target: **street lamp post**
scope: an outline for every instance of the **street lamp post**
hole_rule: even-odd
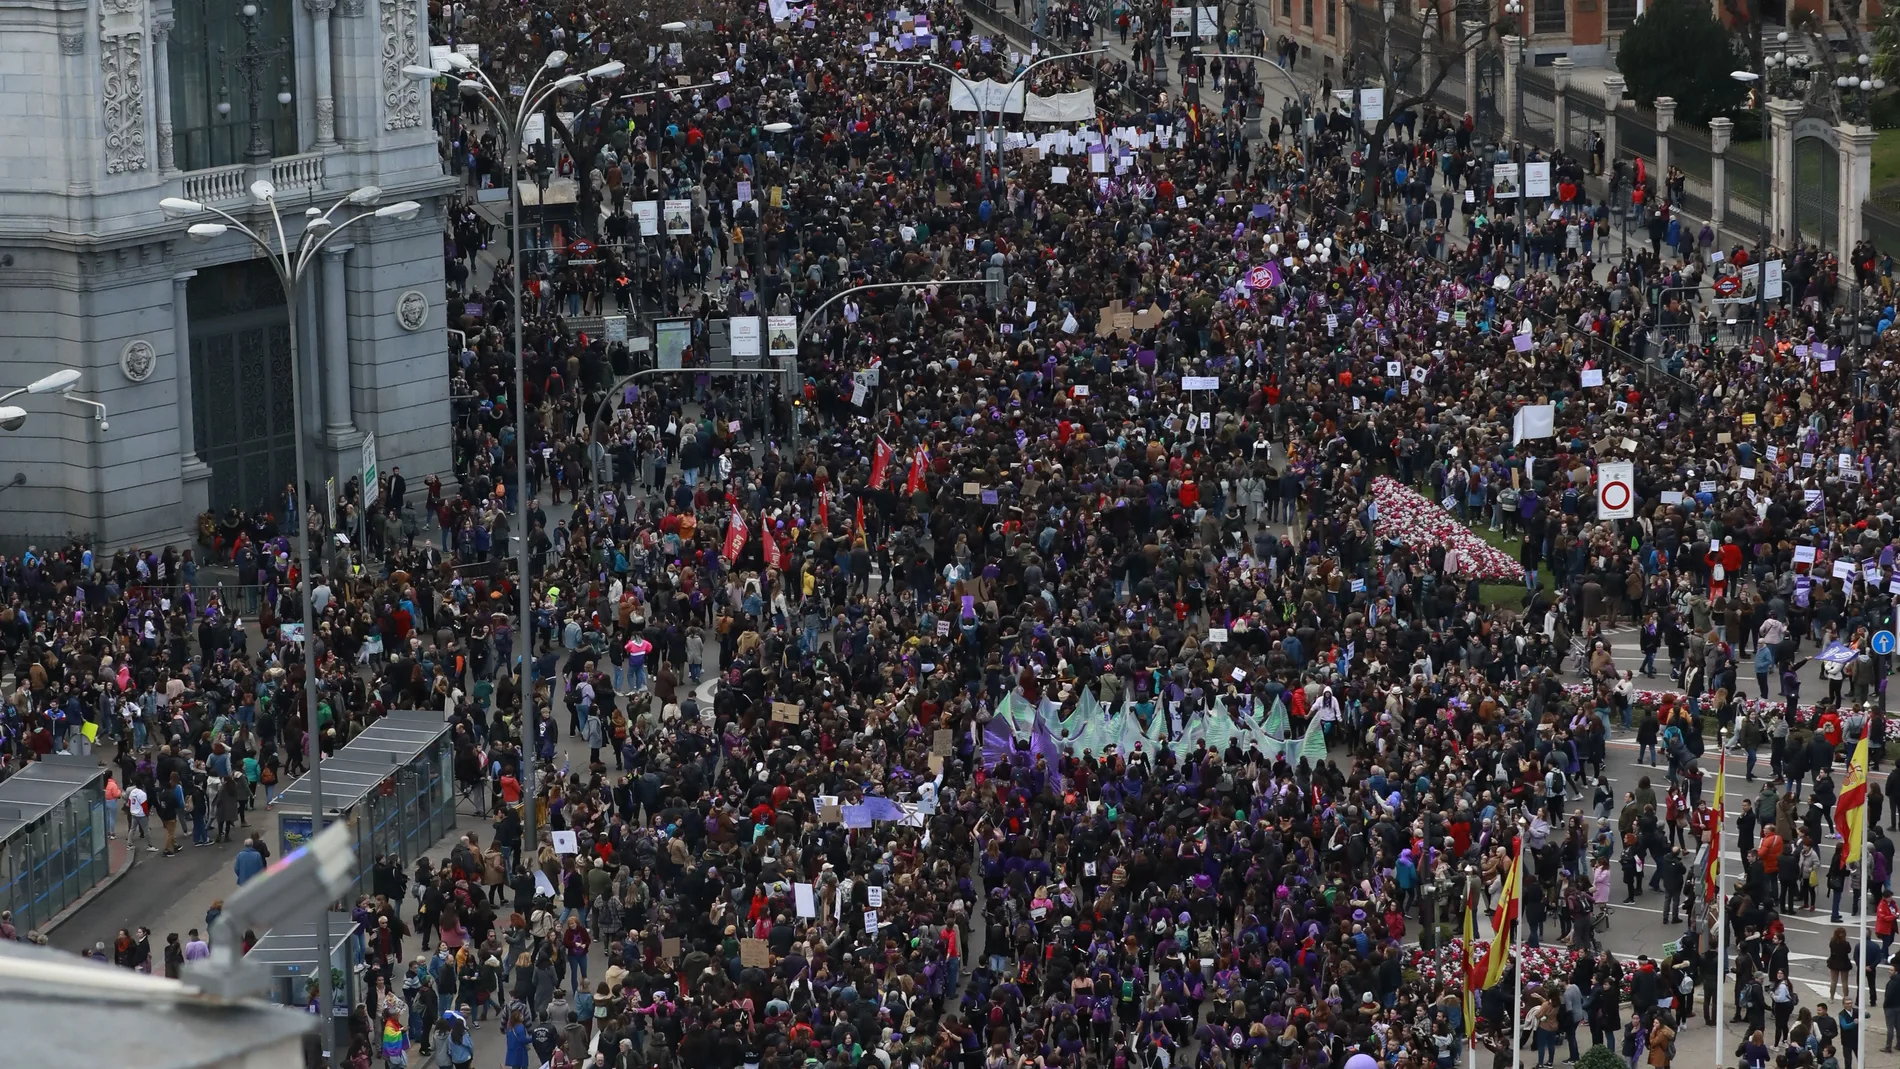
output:
[[[1731,71],[1731,78],[1740,83],[1756,88],[1756,104],[1759,115],[1759,136],[1763,149],[1760,170],[1761,181],[1758,208],[1758,240],[1756,248],[1757,279],[1754,324],[1758,340],[1762,341],[1764,354],[1767,345],[1760,333],[1765,322],[1765,255],[1768,242],[1767,211],[1770,193],[1769,182],[1769,171],[1774,165],[1773,156],[1774,152],[1766,107],[1769,85],[1758,72],[1742,70]],[[1764,55],[1764,65],[1772,69],[1779,65],[1779,55]]]
[[[422,206],[413,200],[377,207],[382,192],[374,186],[364,186],[335,202],[327,211],[314,207],[307,209],[303,231],[293,245],[287,237],[274,185],[261,179],[250,186],[255,204],[269,212],[277,243],[222,209],[184,198],[161,199],[160,209],[173,218],[210,214],[223,221],[192,223],[187,232],[192,241],[204,244],[233,230],[250,241],[274,270],[286,299],[295,449],[297,516],[298,590],[301,617],[308,756],[311,782],[311,836],[323,832],[322,753],[310,578],[309,513],[304,410],[299,396],[298,319],[301,285],[325,243],[356,223],[377,218],[414,219]],[[318,910],[319,962],[318,968],[320,1032],[327,1046],[333,1035],[334,991],[327,959],[330,945],[328,901]],[[339,220],[339,211],[351,213]]]
[[[0,430],[15,431],[23,425],[27,417],[26,410],[4,403],[23,394],[36,395],[59,391],[67,401],[91,407],[101,432],[108,429],[106,408],[102,403],[74,395],[71,391],[82,375],[78,370],[67,368],[49,374],[23,387],[16,388],[0,395]]]
[[[550,53],[529,81],[512,116],[501,104],[505,96],[471,58],[456,52],[445,57],[453,73],[461,75],[456,83],[458,92],[478,98],[494,116],[508,142],[508,187],[510,208],[511,292],[514,335],[515,482],[520,526],[516,551],[520,624],[517,637],[521,667],[521,746],[520,779],[524,802],[521,838],[517,860],[523,863],[536,852],[534,762],[536,744],[532,644],[532,611],[533,589],[527,520],[527,456],[528,416],[525,400],[525,372],[520,235],[522,211],[518,179],[523,132],[528,118],[559,93],[594,78],[613,78],[624,72],[624,64],[616,60],[596,66],[583,74],[563,74],[542,85],[542,78],[566,66],[567,52],[556,50]],[[419,81],[431,81],[441,74],[432,67],[405,66],[404,74]]]

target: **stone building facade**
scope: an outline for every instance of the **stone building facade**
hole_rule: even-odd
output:
[[[105,403],[109,423],[103,431],[88,409],[55,395],[22,396],[25,425],[0,435],[0,547],[81,535],[110,548],[189,541],[204,510],[281,510],[295,471],[294,411],[304,412],[309,476],[320,496],[326,477],[343,483],[359,469],[363,435],[374,432],[382,470],[402,466],[411,483],[450,468],[443,253],[444,178],[423,87],[400,68],[428,62],[426,15],[421,0],[0,0],[0,127],[8,149],[0,154],[0,392],[65,367],[82,372],[76,393]],[[357,188],[374,184],[387,202],[416,199],[424,208],[413,221],[369,220],[337,235],[301,286],[295,366],[283,290],[253,246],[235,233],[199,245],[186,237],[191,220],[166,218],[158,201],[177,196],[225,209],[262,230],[271,224],[249,192],[258,179],[273,182],[293,243],[308,206],[326,208]]]

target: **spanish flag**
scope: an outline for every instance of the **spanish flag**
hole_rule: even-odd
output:
[[[1474,891],[1468,891],[1463,920],[1462,961],[1464,985],[1462,1006],[1466,1041],[1470,1043],[1474,1037],[1476,1016],[1475,1005],[1475,995],[1477,975],[1474,966],[1476,896]]]
[[[1709,853],[1705,868],[1705,902],[1714,903],[1716,899],[1725,819],[1725,750],[1718,759],[1718,776],[1712,799],[1709,818]]]
[[[1480,989],[1488,989],[1500,982],[1504,972],[1513,936],[1521,894],[1520,882],[1522,862],[1521,848],[1514,857],[1512,865],[1504,880],[1503,891],[1493,915],[1494,934],[1487,954],[1484,973]]]
[[[1863,735],[1853,752],[1845,785],[1837,798],[1834,817],[1836,830],[1846,844],[1845,860],[1850,863],[1860,860],[1864,842],[1867,811],[1867,770],[1869,766],[1869,734],[1871,727],[1871,716],[1863,729]]]

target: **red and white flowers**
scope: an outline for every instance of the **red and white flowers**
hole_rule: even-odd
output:
[[[1380,475],[1372,481],[1371,490],[1377,509],[1374,534],[1381,539],[1396,539],[1421,552],[1438,543],[1446,549],[1446,570],[1453,574],[1484,579],[1521,581],[1524,570],[1514,558],[1485,542],[1439,504],[1431,501],[1394,479]]]

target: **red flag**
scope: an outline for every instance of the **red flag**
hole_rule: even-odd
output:
[[[874,489],[884,489],[888,481],[888,469],[894,454],[892,447],[880,436],[876,438],[869,482],[870,487]]]
[[[736,561],[746,543],[748,531],[746,524],[741,513],[734,511],[731,516],[723,551],[723,555],[728,562]]]
[[[782,553],[769,525],[762,525],[761,533],[763,557],[765,564],[770,568],[776,569],[782,567]]]
[[[907,480],[905,493],[914,494],[923,488],[925,468],[928,462],[928,449],[920,445],[914,455],[913,460]]]
[[[856,499],[855,514],[855,529],[856,533],[859,537],[863,537],[865,526],[864,517],[863,499],[861,495]]]

